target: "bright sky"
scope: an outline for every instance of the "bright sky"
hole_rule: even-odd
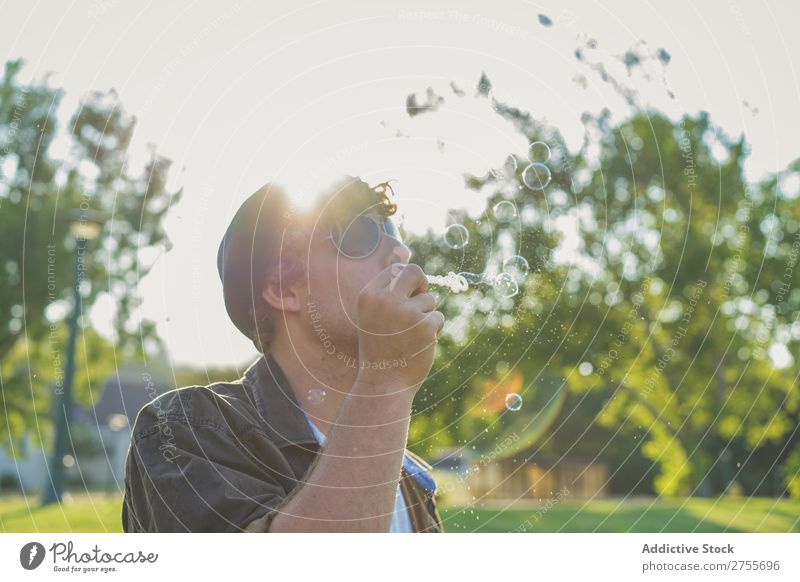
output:
[[[483,173],[512,151],[523,152],[526,144],[480,100],[471,99],[479,75],[484,70],[504,97],[559,127],[575,149],[582,141],[581,112],[601,110],[624,111],[621,100],[572,56],[579,37],[597,39],[598,49],[618,56],[643,39],[652,52],[662,47],[672,56],[665,79],[677,100],[666,100],[659,84],[640,85],[645,101],[672,114],[705,110],[732,136],[744,132],[754,148],[747,172],[754,177],[780,169],[800,154],[800,84],[797,73],[800,40],[795,32],[800,10],[797,3],[737,2],[605,2],[604,6],[561,2],[351,2],[130,2],[99,0],[89,3],[6,2],[0,20],[0,52],[5,60],[22,56],[28,61],[27,76],[55,72],[51,82],[67,87],[63,111],[72,113],[82,92],[115,87],[128,111],[140,119],[132,152],[134,165],[150,141],[175,162],[176,182],[187,190],[165,225],[175,248],[160,258],[139,289],[144,317],[156,321],[174,362],[201,365],[241,364],[255,354],[251,345],[226,318],[215,263],[218,242],[238,204],[267,180],[282,182],[306,202],[329,177],[345,173],[358,174],[371,183],[396,177],[407,229],[443,228],[447,208],[466,206],[477,213],[483,200],[463,190],[463,172]],[[408,118],[404,108],[406,95],[430,86],[447,99],[441,113]],[[455,78],[468,93],[457,100],[447,85]],[[541,12],[555,21],[552,27],[542,27],[536,18]],[[577,72],[589,77],[586,90],[572,81]],[[93,316],[101,322],[107,311],[101,307]],[[436,139],[446,142],[441,152]]]

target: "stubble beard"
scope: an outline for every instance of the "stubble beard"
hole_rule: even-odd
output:
[[[321,343],[326,356],[332,358],[350,362],[358,359],[358,347],[359,337],[357,325],[353,317],[353,310],[349,307],[342,305],[338,296],[334,298],[315,296],[310,296],[308,300],[311,329]]]

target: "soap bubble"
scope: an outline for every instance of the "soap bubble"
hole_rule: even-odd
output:
[[[469,233],[466,227],[460,224],[453,224],[448,226],[444,235],[444,241],[447,246],[452,249],[460,249],[466,246],[469,240]]]
[[[521,409],[523,401],[522,397],[516,393],[509,393],[505,399],[505,404],[506,408],[510,411],[517,411]]]
[[[513,297],[518,294],[519,290],[518,284],[514,279],[511,274],[503,272],[494,279],[494,288],[496,293],[501,296],[507,298]]]
[[[517,210],[516,206],[513,202],[506,200],[497,203],[493,208],[493,212],[496,219],[500,222],[506,223],[511,221],[517,217]]]
[[[325,399],[326,393],[325,389],[315,387],[308,390],[308,400],[313,404],[320,404]]]
[[[528,157],[531,162],[546,163],[548,162],[551,156],[551,152],[549,147],[546,143],[539,141],[530,144],[528,152]]]
[[[443,286],[449,288],[453,293],[457,293],[465,291],[469,288],[469,283],[466,278],[451,271],[446,275],[426,275],[426,278],[429,284]]]
[[[552,176],[549,168],[542,163],[534,162],[526,167],[522,175],[523,181],[528,188],[532,190],[542,190],[550,183]]]
[[[482,275],[474,273],[466,272],[459,272],[458,275],[462,277],[466,280],[469,285],[477,285],[483,282],[484,279]]]
[[[515,176],[517,169],[517,161],[515,155],[509,155],[505,160],[502,166],[497,168],[491,168],[490,171],[495,178],[500,179],[509,179]]]
[[[526,277],[530,269],[528,261],[520,255],[513,255],[505,260],[503,264],[503,271],[511,276],[517,284],[522,283]]]

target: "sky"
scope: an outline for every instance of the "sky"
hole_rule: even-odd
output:
[[[626,103],[572,56],[575,48],[589,39],[597,40],[597,57],[612,60],[637,44],[652,52],[663,48],[671,56],[668,66],[652,70],[656,82],[630,78],[645,104],[674,116],[706,110],[730,136],[745,135],[753,149],[745,170],[752,179],[780,170],[800,155],[800,81],[797,74],[800,39],[795,31],[800,9],[795,2],[603,2],[350,2],[131,2],[100,0],[92,2],[4,2],[0,11],[0,52],[5,60],[22,57],[28,62],[23,78],[38,78],[52,72],[51,82],[66,88],[63,117],[75,110],[86,91],[116,89],[127,111],[139,119],[130,153],[131,167],[142,164],[150,142],[175,163],[172,186],[184,188],[183,198],[170,212],[165,224],[173,249],[161,254],[138,290],[143,317],[154,321],[174,363],[202,366],[238,365],[253,358],[254,348],[227,319],[215,264],[220,238],[241,201],[269,180],[285,184],[299,204],[310,202],[323,185],[339,174],[359,175],[372,184],[394,177],[408,231],[444,230],[448,208],[467,208],[473,214],[484,208],[481,194],[463,190],[463,173],[483,174],[513,152],[524,152],[527,143],[473,94],[482,71],[493,81],[497,96],[558,127],[573,150],[583,139],[582,113],[607,109],[624,117]],[[423,98],[427,86],[446,98],[440,112],[409,118],[405,111],[405,97],[414,91]],[[101,328],[111,316],[111,306],[100,302],[91,316]],[[458,100],[448,85],[453,80],[468,93]],[[574,81],[577,74],[588,77],[585,88]],[[546,15],[554,24],[543,27],[538,15]]]

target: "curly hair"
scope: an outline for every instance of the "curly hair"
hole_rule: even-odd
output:
[[[377,211],[381,216],[388,217],[394,215],[397,210],[394,191],[388,181],[371,186],[359,178],[346,176],[322,192],[313,208],[308,214],[309,218],[318,215],[323,226],[348,221],[353,217],[368,211]],[[282,284],[292,284],[305,274],[305,265],[302,260],[298,243],[300,236],[307,226],[303,220],[297,220],[287,231],[286,243],[282,248],[280,257],[268,257],[269,265],[267,276],[274,276],[279,273]],[[261,298],[250,311],[253,318],[253,327],[252,340],[257,350],[263,354],[268,351],[274,339],[278,317],[277,310]]]

